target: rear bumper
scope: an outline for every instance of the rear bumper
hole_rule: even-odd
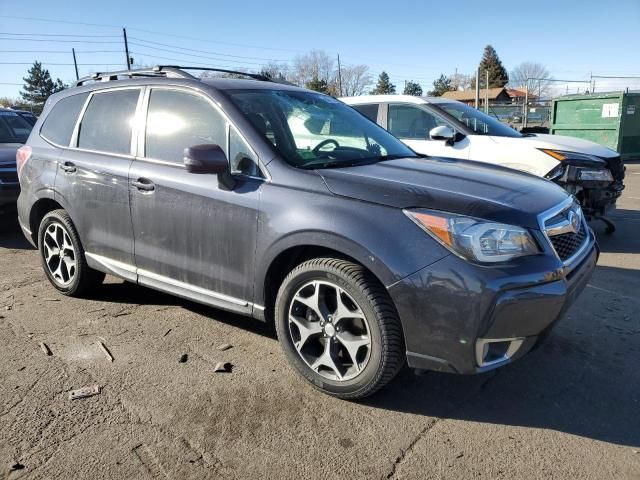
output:
[[[408,277],[389,288],[403,324],[409,366],[413,368],[468,374],[484,372],[509,363],[523,356],[542,340],[584,289],[592,274],[599,254],[594,238],[591,233],[588,248],[566,276],[558,260],[545,256],[538,256],[523,260],[519,265],[504,267],[483,267],[471,264],[452,255]]]

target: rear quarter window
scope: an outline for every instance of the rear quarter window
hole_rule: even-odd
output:
[[[58,145],[64,146],[68,146],[79,114],[89,94],[88,92],[63,98],[55,104],[47,116],[40,131],[40,135],[46,140]]]

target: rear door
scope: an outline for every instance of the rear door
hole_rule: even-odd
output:
[[[408,104],[389,104],[387,115],[387,130],[417,152],[431,156],[465,159],[469,158],[469,141],[467,137],[450,146],[441,140],[431,140],[429,133],[434,127],[445,125],[455,130],[455,127],[420,105]]]
[[[146,127],[139,134],[138,154],[129,173],[132,219],[135,238],[135,258],[140,283],[169,291],[222,307],[248,311],[253,292],[253,278],[259,196],[263,180],[256,155],[219,109],[207,96],[193,90],[174,87],[150,87],[145,95]],[[220,187],[216,175],[188,173],[183,162],[184,148],[199,144],[218,144],[226,151],[238,185],[230,191]]]
[[[60,194],[79,233],[88,257],[112,269],[116,268],[125,277],[135,280],[133,249],[133,234],[130,215],[128,177],[129,169],[133,159],[132,150],[134,143],[133,127],[137,109],[140,102],[142,89],[137,86],[94,91],[87,99],[72,137],[70,148],[64,150],[58,161],[58,171],[56,177],[56,189]]]

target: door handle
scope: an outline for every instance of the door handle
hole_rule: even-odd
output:
[[[138,190],[143,191],[152,191],[156,188],[155,187],[154,183],[147,179],[143,178],[140,178],[135,181],[134,181],[130,184],[138,189]]]
[[[63,163],[65,164],[60,164],[60,168],[67,173],[75,173],[77,169],[75,164],[71,162],[67,161]]]

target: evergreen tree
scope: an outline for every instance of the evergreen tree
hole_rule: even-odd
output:
[[[329,87],[328,83],[324,80],[318,79],[316,76],[304,84],[306,88],[312,90],[325,94],[329,93]]]
[[[396,89],[395,85],[391,83],[388,75],[384,70],[379,76],[378,81],[375,88],[371,92],[371,94],[396,94]]]
[[[487,69],[489,74],[489,81],[488,88],[503,87],[509,82],[509,77],[507,72],[499,58],[495,49],[490,45],[486,45],[479,67],[480,71],[480,85],[485,88]]]
[[[33,111],[38,115],[40,114],[48,97],[54,93],[62,90],[66,87],[60,79],[53,81],[48,70],[42,68],[42,64],[36,61],[32,67],[28,70],[28,76],[23,78],[24,82],[23,91],[20,92],[22,99],[33,107]]]
[[[420,96],[424,93],[421,86],[417,83],[412,81],[408,81],[406,84],[403,94],[407,95]]]
[[[445,92],[455,90],[455,89],[452,85],[452,79],[441,73],[440,77],[433,82],[433,90],[429,91],[428,94],[430,96],[442,96]]]

